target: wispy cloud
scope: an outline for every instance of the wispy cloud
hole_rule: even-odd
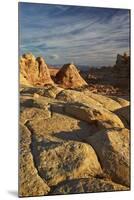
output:
[[[36,56],[41,55],[45,57],[48,63],[55,64],[63,64],[67,62],[73,61],[77,64],[92,65],[110,65],[114,64],[116,55],[118,53],[129,52],[129,10],[115,9],[93,8],[88,7],[51,5],[42,4],[20,3],[20,15],[19,19],[20,27],[20,53],[32,51]]]
[[[51,60],[52,59],[57,60],[59,57],[57,54],[53,54],[49,56]]]

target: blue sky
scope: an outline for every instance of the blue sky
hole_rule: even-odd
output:
[[[97,66],[108,65],[113,65],[115,62],[117,53],[129,52],[129,10],[125,9],[97,8],[89,7],[54,5],[42,4],[28,3],[24,3],[20,2],[19,5],[19,15],[20,37],[20,54],[31,52],[36,56],[43,56],[48,64],[61,64],[72,62],[79,65]]]

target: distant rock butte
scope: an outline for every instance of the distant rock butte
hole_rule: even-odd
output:
[[[39,85],[44,86],[44,85],[53,84],[53,82],[50,75],[49,70],[47,66],[47,65],[42,57],[38,57],[36,58],[30,53],[26,54],[24,54],[20,59],[20,84],[25,85],[31,85],[35,86]]]
[[[65,88],[74,88],[81,87],[87,85],[86,81],[83,79],[79,73],[79,72],[74,64],[72,64],[68,63],[70,64],[65,64],[56,75],[55,79],[56,78],[57,85],[58,84]]]
[[[121,65],[119,66],[123,65],[123,67],[126,63],[126,65],[130,63],[130,56],[128,56],[125,52],[124,55],[122,55],[118,54],[117,56],[116,65]]]
[[[106,85],[108,84],[117,87],[130,90],[129,89],[130,85],[130,56],[128,56],[125,52],[124,55],[122,55],[118,54],[117,57],[115,64],[113,67],[107,67],[95,68],[91,68],[88,77],[88,83],[92,83],[94,84],[98,83],[99,85],[102,84]]]
[[[128,88],[129,90],[130,84],[130,56],[128,56],[125,52],[123,56],[119,54],[117,56],[116,64],[113,68],[113,72],[115,83],[119,86],[124,88]]]

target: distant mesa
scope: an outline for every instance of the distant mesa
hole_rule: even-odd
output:
[[[37,57],[36,59],[32,53],[27,53],[29,54],[24,54],[20,59],[20,84],[25,85],[29,85],[38,86],[38,85],[42,86],[50,84],[54,84],[51,78],[47,65],[42,57]]]
[[[65,88],[75,88],[85,86],[87,85],[86,81],[83,79],[79,73],[79,72],[74,64],[71,63],[67,64],[63,65],[63,66],[56,75],[55,80],[56,78],[56,83]]]
[[[130,56],[127,55],[127,53],[123,53],[125,54],[123,55],[118,54],[117,56],[116,65],[121,65],[119,66],[123,65],[124,67],[125,63],[127,66],[130,62]]]
[[[114,80],[116,85],[120,87],[127,88],[129,89],[130,85],[130,56],[128,56],[125,52],[124,55],[122,55],[118,54],[117,57],[116,63],[114,67],[113,68],[113,76],[114,76],[113,80]]]
[[[97,84],[95,83],[102,84],[110,84],[110,85],[122,88],[129,89],[130,85],[130,56],[128,56],[125,52],[124,55],[122,55],[118,54],[116,60],[115,65],[112,67],[108,67],[94,68],[90,69],[90,71],[88,77],[88,83],[90,83]]]

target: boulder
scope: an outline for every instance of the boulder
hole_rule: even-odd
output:
[[[56,98],[59,100],[61,100],[69,102],[78,102],[78,103],[91,106],[91,105],[95,106],[95,105],[106,108],[108,110],[113,111],[121,108],[122,107],[129,105],[129,101],[126,100],[122,98],[116,97],[110,97],[103,95],[98,94],[94,94],[94,93],[89,91],[89,90],[78,91],[74,90],[71,90],[67,89],[69,90],[64,90],[60,92],[56,95]]]
[[[122,106],[119,102],[119,98],[118,101],[116,98],[116,100],[106,96],[102,95],[95,94],[89,91],[85,91],[84,93],[85,95],[90,97],[91,98],[95,100],[101,104],[102,104],[102,106],[108,110],[113,111],[122,107]],[[122,99],[122,102],[126,101],[125,100],[123,101]],[[121,99],[120,101],[121,103]]]
[[[130,102],[127,100],[119,97],[113,96],[110,97],[110,98],[117,102],[122,106],[120,107],[124,107],[129,106]],[[118,108],[117,107],[117,109],[118,109]]]
[[[93,149],[90,145],[84,143],[73,141],[65,141],[59,140],[49,137],[41,137],[35,136],[32,141],[32,145],[33,153],[36,165],[40,175],[47,183],[49,186],[53,186],[58,184],[59,182],[70,179],[78,178],[101,175],[102,173],[101,167],[98,160],[94,150]]]
[[[130,162],[129,155],[130,157],[129,150],[130,146],[129,145],[130,140],[129,139],[129,130],[124,128],[122,129],[118,129],[120,128],[116,129],[112,129],[99,132],[88,138],[87,139],[86,141],[90,144],[91,144],[97,154],[104,172],[110,176],[112,180],[123,185],[129,186],[130,184]]]
[[[98,106],[103,107],[101,103],[100,103],[96,100],[82,92],[74,90],[71,90],[67,89],[69,90],[65,90],[61,91],[58,95],[57,93],[56,99],[72,103],[78,103],[82,105],[93,106],[91,105],[96,106],[94,105]]]
[[[73,104],[66,104],[65,109],[65,113],[69,114],[78,119],[86,121],[91,124],[94,124],[101,129],[106,128],[106,129],[109,128],[118,127],[123,128],[124,126],[122,122],[118,116],[111,112],[105,109],[98,106],[89,106],[91,107],[77,105]]]

